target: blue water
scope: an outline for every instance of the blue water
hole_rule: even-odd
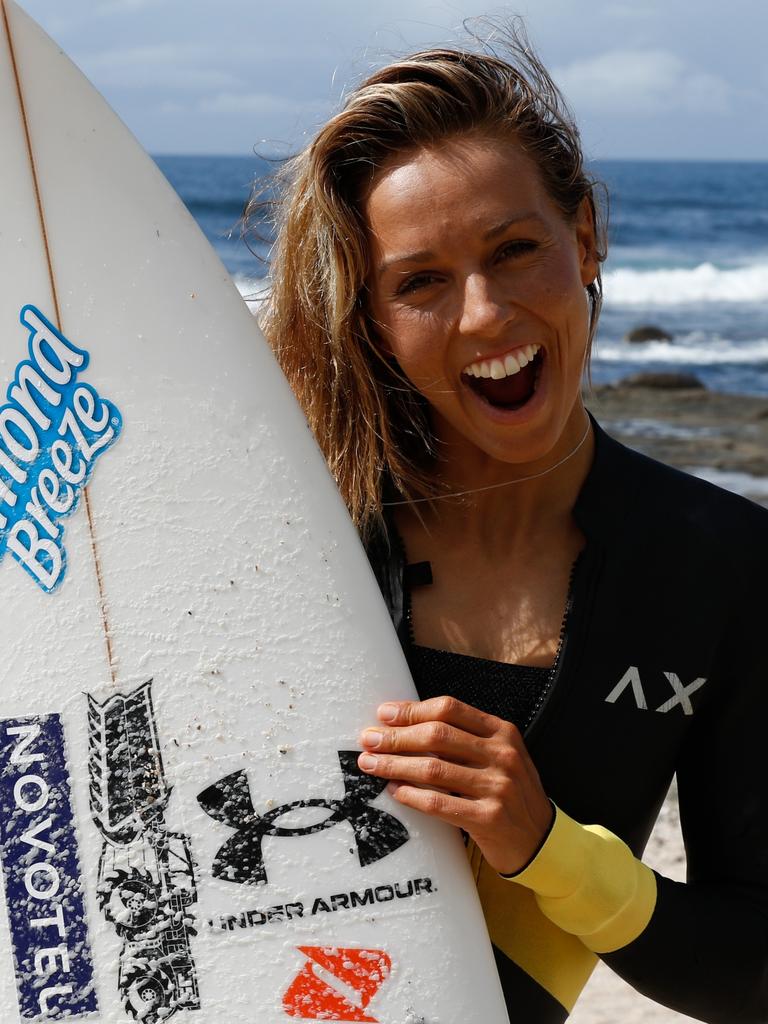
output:
[[[719,390],[768,395],[768,163],[660,162],[605,161],[592,168],[609,190],[609,259],[604,268],[605,300],[593,359],[593,379],[598,383],[614,381],[636,371],[678,369],[696,373],[709,387]],[[240,236],[239,221],[253,182],[270,172],[270,164],[262,158],[167,156],[156,159],[218,252],[245,295],[256,290],[267,273],[267,244],[250,243],[261,258],[253,254]],[[673,334],[673,342],[631,345],[621,340],[631,327],[645,323],[657,324]]]
[[[242,239],[240,232],[240,221],[254,182],[270,172],[270,163],[257,157],[175,156],[156,156],[156,162],[179,194],[233,276],[244,283],[250,279],[266,276],[266,264],[256,259]]]

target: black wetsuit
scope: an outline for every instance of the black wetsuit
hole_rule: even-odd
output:
[[[649,459],[617,443],[596,426],[595,460],[573,511],[587,542],[572,577],[572,606],[556,671],[524,736],[546,791],[559,809],[555,829],[532,866],[511,882],[496,875],[474,848],[470,852],[513,1022],[552,1024],[564,1020],[598,957],[649,998],[706,1021],[728,1023],[768,1021],[768,742],[768,665],[762,632],[768,625],[768,510]],[[638,862],[675,771],[687,854],[687,884],[656,876]],[[368,553],[402,642],[408,647],[401,548],[378,537]],[[467,659],[471,676],[483,665],[478,659]]]

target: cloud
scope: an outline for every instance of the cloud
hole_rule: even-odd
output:
[[[203,47],[193,44],[162,43],[128,48],[104,50],[91,57],[90,62],[93,66],[106,67],[128,67],[133,68],[137,65],[155,65],[175,61],[187,62],[199,59],[204,53]]]
[[[315,100],[297,100],[282,96],[263,92],[248,93],[220,92],[216,95],[201,99],[198,105],[199,112],[222,114],[257,114],[312,115],[319,112],[326,113],[329,104]]]
[[[648,8],[639,4],[632,5],[624,3],[611,3],[606,6],[602,12],[605,16],[628,21],[646,21],[653,16],[653,12]]]
[[[693,113],[728,113],[735,92],[725,79],[692,67],[671,51],[660,49],[630,50],[616,49],[594,57],[576,61],[553,70],[553,76],[577,112],[644,114],[678,111]]]
[[[162,100],[157,107],[158,113],[169,116],[183,115],[189,111],[189,105],[175,100]]]
[[[157,0],[108,0],[108,2],[100,3],[96,9],[97,16],[109,16],[127,13],[129,14],[153,6],[160,6]]]
[[[152,88],[166,90],[173,89],[189,92],[232,89],[242,85],[241,81],[230,72],[216,67],[216,59],[204,47],[193,44],[164,43],[137,47],[107,50],[90,56],[84,56],[80,62],[87,74],[95,79],[102,88],[106,85],[142,89]]]

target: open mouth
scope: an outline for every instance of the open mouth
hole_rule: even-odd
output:
[[[477,395],[494,407],[513,411],[522,407],[534,396],[539,379],[544,358],[544,350],[538,345],[529,345],[517,349],[503,357],[480,361],[467,366],[462,372],[462,380]]]

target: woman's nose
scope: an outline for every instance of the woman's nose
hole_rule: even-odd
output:
[[[494,335],[500,332],[514,315],[512,304],[499,293],[499,284],[484,274],[478,273],[467,276],[464,286],[459,324],[460,333],[471,335]]]

